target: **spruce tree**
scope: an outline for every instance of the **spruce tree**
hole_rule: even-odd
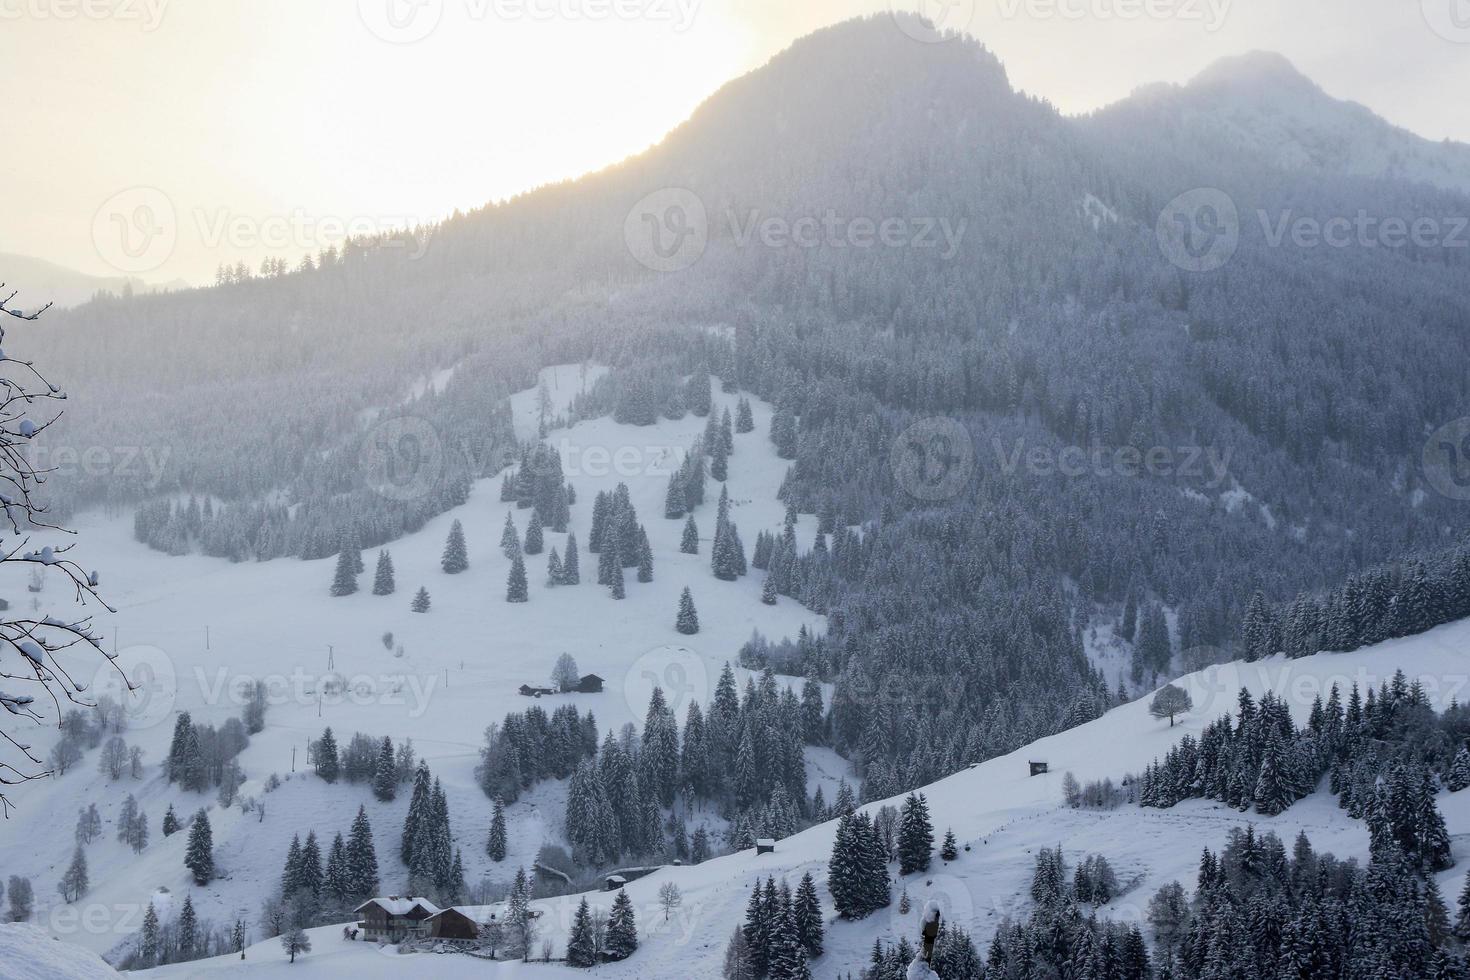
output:
[[[498,863],[505,860],[507,848],[507,833],[503,799],[497,796],[494,805],[491,824],[487,842],[487,853],[492,860]]]
[[[538,512],[533,512],[529,520],[523,548],[525,555],[533,555],[541,553],[544,547],[542,522]]]
[[[426,613],[430,608],[430,597],[426,588],[421,586],[416,594],[411,606],[411,611],[417,613]]]
[[[364,806],[360,806],[350,830],[346,851],[348,875],[352,893],[349,900],[359,902],[376,894],[379,884],[378,867],[373,837]]]
[[[522,603],[527,602],[529,598],[527,577],[524,562],[521,556],[518,552],[513,558],[507,581],[506,601],[510,603]]]
[[[507,512],[500,543],[502,551],[508,560],[521,551],[521,541],[511,513]]]
[[[625,890],[620,889],[613,902],[609,919],[606,942],[608,959],[615,961],[627,959],[637,948],[638,942],[634,907]]]
[[[281,891],[283,898],[289,899],[301,886],[301,870],[302,852],[299,834],[294,834],[290,842],[281,877]]]
[[[653,581],[654,572],[653,565],[653,554],[644,528],[640,525],[638,532],[639,539],[638,550],[637,580],[641,583],[648,583]]]
[[[589,905],[584,896],[576,911],[567,945],[566,957],[568,966],[579,968],[587,968],[596,964],[596,950],[592,918]]]
[[[441,569],[448,574],[457,574],[467,570],[469,566],[467,548],[464,532],[461,522],[457,519],[452,523],[441,559]]]
[[[665,508],[665,515],[666,519],[676,520],[686,514],[687,505],[681,473],[677,471],[670,476],[666,491]]]
[[[414,775],[410,801],[401,837],[400,848],[400,859],[405,866],[413,866],[413,845],[414,835],[430,802],[432,775],[426,761],[420,760]]]
[[[562,562],[562,570],[561,585],[577,585],[580,580],[578,551],[576,536],[573,532],[568,534],[565,548],[565,552]]]
[[[319,845],[314,830],[308,832],[307,838],[301,848],[299,875],[299,888],[314,899],[320,895],[323,881],[323,870]]]
[[[681,595],[675,626],[677,631],[686,635],[693,635],[698,633],[700,628],[699,621],[692,597],[691,589],[685,587]]]
[[[822,956],[824,944],[823,916],[819,897],[811,871],[807,871],[803,876],[794,897],[792,910],[797,939],[805,950],[807,956],[814,959]]]
[[[905,800],[901,810],[898,848],[901,874],[905,875],[929,870],[933,844],[933,832],[926,801],[922,795],[911,793]]]
[[[695,555],[699,554],[699,540],[697,527],[692,513],[690,513],[686,520],[683,530],[680,549],[681,553]]]
[[[379,596],[393,594],[395,590],[395,582],[394,569],[391,556],[387,550],[380,550],[377,561],[373,590],[373,594]]]
[[[199,943],[197,914],[194,908],[191,895],[186,895],[177,923],[174,937],[179,960],[191,960],[195,958]]]
[[[354,552],[345,549],[339,552],[334,578],[330,591],[333,597],[342,597],[355,593],[358,589],[354,558]]]
[[[1452,792],[1458,792],[1470,786],[1470,753],[1463,744],[1456,753],[1447,778],[1447,788]]]
[[[335,782],[339,774],[339,758],[336,743],[330,725],[324,731],[316,746],[315,770],[317,775],[329,784]]]
[[[562,564],[557,549],[553,546],[548,557],[546,582],[548,586],[554,587],[562,584],[563,574]]]
[[[946,832],[941,850],[941,858],[946,862],[957,860],[959,855],[956,839],[953,831],[949,828]]]
[[[622,564],[615,559],[610,562],[608,573],[610,589],[612,598],[616,600],[624,599],[626,595]],[[606,553],[611,554],[613,550],[609,549]]]
[[[752,432],[755,428],[751,404],[744,396],[737,401],[737,412],[735,422],[735,432],[742,434]]]
[[[184,864],[192,873],[197,885],[206,885],[214,875],[214,867],[212,849],[212,832],[206,811],[202,807],[196,814],[191,827],[185,855]]]
[[[388,736],[384,736],[381,742],[372,785],[374,795],[381,802],[391,802],[396,797],[397,771],[392,742]]]
[[[167,808],[161,824],[162,833],[166,837],[170,836],[181,828],[173,807],[170,803]]]
[[[768,574],[763,583],[761,597],[761,603],[768,605],[776,605],[778,600],[774,576]]]

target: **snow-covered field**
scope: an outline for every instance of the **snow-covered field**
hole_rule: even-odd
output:
[[[1095,852],[1112,862],[1126,891],[1098,915],[1141,923],[1149,899],[1160,886],[1175,878],[1192,890],[1200,849],[1221,849],[1230,828],[1250,823],[1289,842],[1305,829],[1315,849],[1367,861],[1368,836],[1364,824],[1347,817],[1327,792],[1315,793],[1274,818],[1240,813],[1213,802],[1193,800],[1166,811],[1125,806],[1113,811],[1070,810],[1062,804],[1062,774],[1071,770],[1079,779],[1120,778],[1162,755],[1186,733],[1198,734],[1208,721],[1233,708],[1242,685],[1258,697],[1269,689],[1286,698],[1299,723],[1305,721],[1314,696],[1334,684],[1377,687],[1399,668],[1420,681],[1436,707],[1465,698],[1470,685],[1470,621],[1347,654],[1326,653],[1292,662],[1281,658],[1211,667],[1177,681],[1190,692],[1196,709],[1173,726],[1149,716],[1146,698],[1115,709],[1100,719],[949,777],[925,789],[938,834],[953,827],[963,849],[958,860],[901,881],[913,901],[909,915],[899,915],[898,904],[856,923],[829,922],[826,955],[812,967],[819,977],[861,968],[874,941],[917,936],[919,911],[933,899],[948,920],[972,931],[978,943],[987,943],[1000,920],[1029,912],[1029,887],[1036,849],[1061,845],[1070,862]],[[816,876],[825,903],[825,871],[835,826],[829,822],[780,842],[775,853],[754,858],[749,852],[712,860],[698,867],[669,868],[626,886],[639,911],[641,950],[627,962],[598,967],[598,976],[718,978],[728,933],[741,921],[752,882],[769,874],[794,883],[807,870]],[[1450,901],[1459,891],[1470,855],[1470,791],[1437,798],[1454,841],[1457,866],[1437,877],[1441,891]],[[441,956],[422,966],[424,973],[456,977],[499,976],[488,963]],[[562,937],[577,897],[536,903],[547,909],[548,936]],[[208,965],[243,977],[270,976],[285,963],[276,947],[267,970],[226,958]],[[677,882],[684,904],[665,925],[655,897],[664,881]],[[345,953],[329,931],[318,947],[343,962],[369,963],[360,949]],[[515,976],[557,978],[560,972],[534,963]],[[1029,777],[1028,763],[1035,758],[1050,763],[1049,775]],[[594,905],[608,906],[611,895],[589,895]]]
[[[499,502],[499,478],[478,482],[468,502],[391,546],[398,592],[385,598],[370,595],[375,555],[369,551],[359,593],[342,599],[329,596],[335,559],[239,564],[197,556],[167,557],[132,541],[130,518],[85,515],[75,523],[85,564],[102,570],[104,592],[118,612],[99,621],[104,636],[118,635],[120,661],[145,688],[126,740],[145,749],[146,779],[110,784],[97,770],[96,750],[65,776],[28,785],[14,795],[20,805],[0,832],[0,873],[31,876],[36,891],[36,921],[53,934],[103,953],[137,930],[147,903],[162,888],[177,896],[190,889],[201,917],[217,922],[252,921],[279,875],[291,835],[314,829],[326,845],[365,803],[376,835],[384,889],[403,890],[407,876],[395,855],[408,799],[380,805],[365,785],[326,785],[306,770],[306,743],[330,724],[342,745],[353,731],[411,739],[446,787],[454,832],[472,885],[484,875],[503,882],[546,841],[560,841],[564,788],[545,784],[509,809],[511,854],[498,866],[483,853],[491,806],[472,778],[485,726],[532,703],[516,693],[521,684],[545,685],[561,652],[607,680],[604,693],[541,699],[548,712],[565,701],[594,712],[603,730],[642,721],[652,684],[663,686],[681,721],[689,698],[707,701],[722,666],[756,628],[772,639],[825,628],[823,619],[784,599],[772,608],[759,603],[762,572],[728,584],[712,577],[708,551],[720,485],[710,481],[707,501],[697,512],[703,554],[689,557],[678,552],[683,522],[663,518],[667,477],[706,422],[692,416],[643,429],[598,419],[550,433],[578,494],[570,527],[579,537],[582,585],[545,588],[546,554],[566,536],[547,532],[545,554],[526,558],[532,598],[525,605],[504,602],[509,562],[498,547],[508,510],[523,535],[530,512]],[[273,692],[265,727],[240,758],[249,778],[241,793],[264,801],[265,815],[222,812],[213,795],[183,794],[160,776],[177,708],[216,726],[241,711],[234,685],[251,678],[267,678]],[[640,585],[630,572],[621,603],[595,584],[596,556],[585,551],[593,498],[625,481],[656,556],[654,582]],[[772,408],[753,400],[756,430],[736,437],[730,467],[731,512],[749,549],[759,529],[779,529],[785,510],[775,497],[786,468],[766,437]],[[201,806],[209,807],[220,879],[194,889],[182,864],[185,834],[163,839],[158,824],[169,802],[183,818]],[[91,801],[103,812],[104,835],[87,849],[92,888],[81,902],[65,906],[55,887],[71,856],[76,811]],[[136,794],[149,819],[152,842],[138,857],[114,839],[113,822],[125,793]],[[458,576],[445,575],[438,565],[450,523],[463,521],[472,567]],[[544,372],[556,412],[562,412],[582,383],[580,365]],[[678,597],[685,585],[692,587],[702,630],[692,637],[673,630]],[[535,432],[535,388],[512,398],[518,424]],[[347,682],[346,695],[318,700],[322,681],[334,672]],[[413,615],[408,604],[420,584],[433,596],[430,613]],[[815,535],[815,519],[806,516],[797,531],[804,543]],[[406,650],[401,659],[380,640],[385,630]],[[263,782],[274,772],[287,781],[263,795]],[[33,739],[44,752],[57,734],[42,730]],[[716,388],[716,412],[736,403]]]

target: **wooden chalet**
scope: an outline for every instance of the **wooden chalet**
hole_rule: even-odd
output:
[[[370,899],[353,910],[362,917],[357,926],[363,932],[365,941],[374,942],[399,943],[410,939],[423,938],[429,934],[428,920],[441,910],[425,898],[414,897],[386,896]]]
[[[558,692],[548,687],[540,687],[523,684],[519,687],[519,692],[522,696],[531,697],[540,697],[544,695],[552,695]]]
[[[575,690],[579,693],[602,693],[605,679],[595,674],[588,674],[581,678]]]

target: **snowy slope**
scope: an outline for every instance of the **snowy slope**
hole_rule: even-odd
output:
[[[499,502],[499,478],[478,482],[468,502],[391,545],[399,591],[388,598],[370,595],[374,555],[368,552],[362,592],[342,599],[328,596],[335,559],[239,564],[200,556],[168,557],[132,542],[130,519],[90,515],[76,522],[87,563],[102,569],[104,591],[119,613],[101,621],[103,635],[119,637],[120,660],[147,691],[126,741],[144,747],[147,779],[109,784],[96,770],[96,750],[64,777],[29,785],[15,796],[20,806],[0,833],[0,871],[33,877],[39,925],[97,952],[109,951],[139,928],[146,903],[163,888],[176,897],[190,890],[202,919],[252,921],[279,875],[291,834],[315,829],[326,845],[365,803],[374,830],[385,888],[402,889],[407,879],[396,853],[408,799],[380,805],[365,786],[326,785],[304,770],[306,742],[330,724],[342,745],[353,731],[407,738],[443,781],[470,884],[486,875],[503,883],[547,841],[561,841],[564,786],[544,783],[509,809],[511,854],[505,865],[493,865],[483,853],[491,806],[472,779],[485,726],[532,703],[515,692],[522,683],[545,684],[562,651],[607,680],[604,693],[541,699],[548,712],[566,700],[593,711],[603,730],[642,720],[653,682],[664,686],[680,720],[689,698],[707,701],[722,666],[757,627],[770,638],[794,637],[801,625],[822,632],[824,620],[786,599],[772,608],[760,604],[761,572],[731,584],[715,580],[708,565],[718,483],[696,515],[704,541],[699,557],[677,552],[683,523],[662,517],[667,475],[706,422],[693,416],[640,429],[599,418],[550,433],[578,495],[570,526],[581,541],[581,586],[544,588],[546,555],[527,557],[532,600],[518,606],[503,602],[509,563],[497,546],[508,509],[523,534],[530,513]],[[217,725],[241,711],[233,684],[252,677],[268,678],[273,693],[266,726],[240,758],[249,779],[241,793],[265,801],[265,816],[221,811],[213,795],[182,794],[159,776],[177,708]],[[655,553],[655,582],[627,581],[627,599],[617,603],[595,581],[596,557],[585,550],[593,498],[626,481]],[[785,507],[775,498],[786,469],[766,437],[772,407],[753,400],[756,431],[738,436],[730,465],[731,512],[749,548],[759,529],[779,529]],[[203,804],[209,806],[221,878],[203,889],[191,886],[182,862],[185,835],[163,838],[158,824],[169,802],[183,818]],[[104,837],[87,848],[93,890],[76,907],[62,904],[54,888],[71,856],[76,812],[96,801],[104,819]],[[136,794],[149,818],[152,843],[139,857],[113,839],[116,811],[128,791]],[[456,577],[443,574],[438,564],[449,525],[457,518],[464,523],[472,567]],[[544,373],[558,413],[583,383],[580,365],[569,365]],[[693,591],[703,629],[685,637],[672,628],[679,594],[687,584]],[[318,703],[329,647],[348,694]],[[432,593],[430,613],[410,614],[409,601],[421,583]],[[517,419],[530,420],[535,389],[512,397]],[[261,792],[268,775],[290,776],[293,760],[299,774],[268,795]],[[390,629],[406,651],[400,659],[379,640]],[[797,533],[805,543],[815,535],[815,519],[805,517]],[[546,533],[546,551],[564,546],[564,534]],[[57,734],[42,730],[33,739],[44,752]],[[717,411],[736,402],[715,388]]]
[[[1196,709],[1173,727],[1148,715],[1146,698],[1115,709],[1095,721],[957,774],[925,788],[938,834],[952,826],[965,851],[949,866],[937,860],[929,874],[911,876],[901,883],[913,900],[913,911],[902,917],[894,906],[858,923],[829,922],[826,956],[813,967],[818,977],[861,968],[874,939],[915,938],[924,902],[936,900],[946,916],[986,943],[1003,917],[1026,915],[1034,852],[1060,844],[1071,862],[1091,852],[1107,855],[1126,891],[1099,915],[1142,923],[1149,897],[1163,884],[1176,879],[1192,889],[1200,849],[1222,847],[1229,829],[1250,822],[1289,841],[1303,828],[1317,850],[1367,860],[1368,836],[1364,825],[1346,816],[1327,792],[1317,792],[1275,818],[1240,813],[1210,801],[1189,801],[1167,811],[1126,806],[1114,811],[1071,810],[1062,805],[1061,776],[1070,770],[1082,781],[1108,776],[1118,780],[1161,756],[1186,733],[1198,734],[1211,719],[1234,709],[1236,693],[1244,685],[1257,697],[1269,689],[1286,699],[1299,723],[1305,721],[1314,697],[1336,684],[1376,687],[1400,668],[1421,682],[1436,707],[1465,698],[1470,685],[1470,620],[1347,654],[1325,653],[1292,662],[1281,658],[1211,667],[1177,681],[1191,693]],[[805,871],[813,872],[826,903],[825,876],[835,825],[829,822],[778,843],[777,852],[757,858],[748,853],[719,858],[696,867],[668,869],[627,886],[639,915],[641,947],[631,960],[598,968],[598,976],[622,978],[678,977],[716,980],[729,933],[742,918],[751,883],[767,874],[795,883]],[[1458,892],[1470,853],[1470,792],[1438,797],[1454,842],[1458,866],[1438,876],[1441,892],[1451,899]],[[577,896],[537,904],[547,908],[548,936],[563,940]],[[422,967],[443,976],[494,976],[479,963],[444,957]],[[683,905],[666,925],[655,899],[660,885],[674,880],[683,892]],[[1046,759],[1050,775],[1028,777],[1028,761]],[[247,966],[234,972],[244,980],[276,974]],[[594,893],[592,904],[608,907],[611,895]],[[533,965],[524,976],[556,976]],[[232,963],[221,959],[210,966],[229,973]]]
[[[29,923],[0,923],[0,977],[9,980],[105,980],[121,976],[97,956],[72,944],[57,940],[40,927]]]

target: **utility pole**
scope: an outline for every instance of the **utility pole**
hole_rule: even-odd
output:
[[[334,648],[332,644],[328,644],[328,649],[329,653],[328,658],[327,669],[331,670],[335,669],[334,660]]]
[[[291,772],[294,773],[296,769],[296,748],[293,744],[292,749],[292,753]]]
[[[210,627],[206,624],[204,628],[206,636],[206,651],[210,650]]]

